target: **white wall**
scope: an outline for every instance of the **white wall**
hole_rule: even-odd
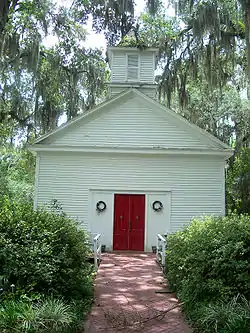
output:
[[[150,251],[152,245],[156,245],[156,234],[160,233],[161,234],[171,233],[171,192],[161,193],[155,193],[149,193],[146,197],[146,210],[147,218],[146,239],[147,247]],[[155,212],[152,207],[152,203],[155,201],[161,201],[163,205],[163,209],[159,212]]]
[[[38,175],[36,185],[36,203],[40,205],[49,203],[52,199],[57,199],[62,205],[64,211],[74,218],[80,219],[84,228],[96,232],[100,232],[105,234],[104,242],[111,244],[110,235],[113,228],[113,213],[112,209],[113,203],[113,193],[147,193],[147,219],[151,222],[147,225],[146,238],[148,248],[153,244],[157,232],[174,231],[179,230],[194,217],[206,214],[224,215],[225,199],[224,178],[224,162],[220,157],[198,156],[182,156],[170,155],[164,156],[117,154],[95,154],[47,152],[42,152],[40,156]],[[150,206],[154,198],[158,198],[158,193],[164,193],[161,198],[164,202],[164,214],[154,215]],[[96,219],[93,203],[104,197],[108,204],[107,211]],[[171,209],[165,209],[170,205]],[[159,229],[154,228],[159,225]]]
[[[114,200],[114,196],[112,191],[90,190],[88,198],[89,202],[89,221],[90,229],[91,233],[96,234],[100,233],[102,236],[102,244],[105,244],[107,249],[112,250],[113,238],[113,217],[114,211],[113,206]],[[106,210],[100,213],[96,212],[96,203],[99,201],[103,201],[107,204]]]

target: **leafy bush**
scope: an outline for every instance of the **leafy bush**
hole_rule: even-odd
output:
[[[249,298],[250,294],[250,217],[242,216],[232,215],[224,218],[220,217],[207,217],[200,220],[195,220],[187,227],[184,230],[169,236],[167,242],[167,254],[166,259],[167,275],[170,285],[187,301],[201,300],[214,298],[231,297],[238,294],[242,294]]]
[[[71,306],[67,304],[61,299],[54,299],[50,298],[42,301],[35,305],[27,302],[18,302],[13,300],[4,302],[0,307],[0,327],[1,331],[6,333],[17,332],[35,333],[36,332],[62,332],[71,326],[74,321],[74,315]]]
[[[195,220],[187,227],[184,230],[168,236],[167,240],[166,261],[166,272],[170,287],[175,291],[180,299],[185,302],[185,308],[189,316],[203,332],[219,332],[223,333],[242,332],[246,333],[243,328],[249,326],[250,311],[249,304],[241,300],[250,299],[250,216],[242,216],[232,215],[227,217],[205,217],[200,220]],[[238,327],[234,332],[233,328]],[[237,303],[236,299],[241,301]]]
[[[0,195],[7,195],[13,200],[17,201],[21,201],[25,200],[32,201],[33,199],[34,178],[35,170],[35,160],[34,155],[30,152],[22,148],[16,148],[9,146],[11,147],[0,147]]]
[[[54,213],[43,210],[33,211],[32,205],[25,203],[15,203],[4,197],[0,203],[0,276],[4,277],[10,287],[14,283],[16,293],[30,295],[34,292],[45,294],[61,295],[67,298],[72,297],[76,299],[92,293],[92,287],[91,266],[87,263],[89,249],[88,248],[85,233],[77,225],[75,221],[63,215],[58,215]]]
[[[250,213],[250,148],[242,148],[238,153],[235,158],[234,162],[228,172],[226,189],[227,191],[227,207],[228,211],[232,211],[236,210],[239,213]]]

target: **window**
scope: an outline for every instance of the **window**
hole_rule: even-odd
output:
[[[138,55],[128,55],[127,58],[127,62],[128,66],[127,70],[127,79],[130,80],[138,80],[139,74],[139,59]]]

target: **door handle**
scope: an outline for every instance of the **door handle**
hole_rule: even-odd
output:
[[[129,231],[131,231],[132,225],[132,221],[130,219],[129,221]]]

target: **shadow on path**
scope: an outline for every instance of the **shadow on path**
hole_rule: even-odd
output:
[[[102,262],[99,268],[95,283],[95,301],[85,324],[85,332],[91,333],[102,332],[112,333],[119,332],[167,333],[191,333],[192,331],[185,322],[178,305],[178,301],[172,293],[156,293],[156,291],[165,289],[164,281],[162,272],[155,261],[155,255],[149,254],[105,253],[102,257]],[[174,308],[164,315],[162,312],[172,308]]]

